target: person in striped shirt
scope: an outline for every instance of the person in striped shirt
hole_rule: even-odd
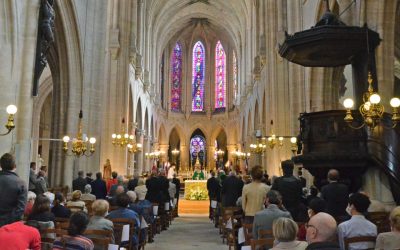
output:
[[[64,235],[59,239],[55,240],[53,244],[53,250],[93,250],[94,246],[93,242],[88,238],[87,238],[82,235],[86,228],[89,222],[89,219],[86,213],[82,212],[75,212],[70,218],[69,226],[68,231],[68,235]]]

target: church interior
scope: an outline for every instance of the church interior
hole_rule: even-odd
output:
[[[371,199],[381,202],[389,210],[400,203],[400,99],[400,0],[100,0],[4,0],[0,7],[0,127],[0,154],[9,153],[15,156],[18,176],[29,183],[30,162],[35,162],[37,167],[47,166],[48,188],[70,187],[79,172],[102,173],[105,178],[115,171],[126,180],[175,166],[174,172],[183,183],[201,172],[205,180],[210,170],[232,172],[248,177],[253,166],[260,165],[269,177],[283,176],[281,161],[294,161],[294,177],[304,179],[306,187],[314,186],[321,188],[330,169],[337,169],[351,192],[365,191]]]

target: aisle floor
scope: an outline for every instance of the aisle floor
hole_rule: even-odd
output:
[[[218,231],[206,216],[182,216],[174,219],[168,230],[162,232],[156,235],[153,243],[146,245],[145,250],[187,250],[196,249],[219,250],[226,250],[228,249],[227,245],[223,244]]]

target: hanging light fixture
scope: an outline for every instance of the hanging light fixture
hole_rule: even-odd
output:
[[[6,133],[0,134],[0,136],[4,136],[10,133],[15,127],[14,120],[14,116],[17,111],[17,107],[16,106],[11,104],[7,106],[6,111],[8,114],[8,118],[7,122],[5,126],[8,131]]]
[[[112,137],[112,143],[114,146],[118,146],[122,148],[127,148],[129,153],[132,153],[141,152],[142,148],[143,147],[141,143],[137,143],[136,138],[135,132],[136,130],[136,125],[134,125],[134,130],[133,134],[129,134],[129,133],[125,131],[125,119],[123,118],[122,120],[121,133],[113,133],[111,137]]]
[[[68,155],[73,155],[77,157],[84,155],[88,157],[92,155],[95,151],[95,148],[96,138],[93,137],[89,138],[85,135],[83,134],[82,129],[82,122],[83,114],[82,109],[79,114],[79,118],[78,131],[76,137],[71,140],[70,136],[66,135],[63,138],[63,151],[68,154],[69,149],[73,153]],[[87,148],[89,148],[89,153],[87,153]],[[70,144],[71,141],[71,149],[69,148]]]
[[[348,126],[354,129],[360,129],[367,126],[372,130],[379,124],[383,116],[384,112],[384,106],[380,103],[381,99],[380,95],[374,91],[372,84],[373,80],[372,79],[370,71],[368,74],[368,91],[364,93],[363,98],[363,104],[360,104],[359,111],[362,116],[364,121],[360,126],[356,127],[352,125],[353,119],[351,108],[352,109],[354,105],[354,101],[350,98],[344,100],[343,104],[346,109],[346,115],[344,119]],[[392,126],[389,128],[394,128],[400,120],[399,111],[400,99],[396,97],[391,99],[390,104],[392,108]],[[389,127],[383,126],[387,129]]]
[[[252,153],[261,154],[265,152],[268,145],[269,149],[273,149],[278,144],[279,148],[283,147],[285,138],[290,138],[292,145],[295,144],[296,146],[296,151],[297,149],[297,141],[296,137],[292,136],[285,136],[277,135],[274,133],[273,126],[273,121],[272,119],[270,123],[271,125],[271,134],[267,136],[260,136],[256,137],[256,143],[250,144],[250,149]],[[295,142],[293,143],[292,141],[295,140]]]

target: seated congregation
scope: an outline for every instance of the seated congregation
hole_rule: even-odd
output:
[[[285,161],[281,163],[284,176],[270,179],[261,166],[254,166],[250,172],[251,178],[245,178],[232,172],[227,177],[221,170],[217,178],[214,171],[207,184],[210,200],[210,218],[218,229],[222,239],[231,249],[294,249],[298,250],[307,249],[340,249],[344,250],[367,249],[400,249],[400,207],[396,207],[388,211],[385,210],[385,206],[378,201],[370,199],[367,194],[361,191],[353,193],[349,193],[347,185],[340,181],[339,171],[332,169],[328,172],[327,184],[319,190],[313,186],[308,191],[300,178],[293,176],[294,163],[290,161]]]
[[[102,179],[101,173],[97,173],[95,180],[83,178],[83,172],[79,172],[79,177],[73,181],[74,192],[68,192],[68,188],[62,188],[58,190],[49,188],[43,193],[33,190],[27,191],[25,182],[15,174],[16,165],[14,157],[7,153],[2,156],[0,160],[1,169],[0,174],[0,219],[0,235],[1,249],[90,249],[108,249],[109,244],[115,244],[118,249],[144,249],[145,245],[154,241],[155,235],[168,228],[172,221],[177,215],[177,196],[179,192],[179,180],[167,179],[162,170],[158,175],[154,172],[149,179],[135,177],[127,182],[118,173],[113,173],[113,178],[106,181]]]

